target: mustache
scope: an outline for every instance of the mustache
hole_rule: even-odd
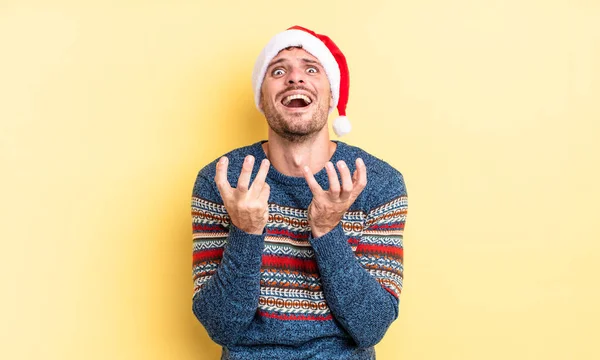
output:
[[[281,97],[284,94],[291,91],[300,90],[305,91],[311,94],[314,99],[316,99],[317,96],[316,93],[305,87],[298,85],[292,85],[294,86],[290,86],[278,93],[277,92],[277,97]]]

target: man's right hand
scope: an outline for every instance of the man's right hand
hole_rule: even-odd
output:
[[[261,235],[268,221],[268,201],[270,193],[270,187],[265,181],[269,168],[270,164],[268,160],[264,158],[254,181],[250,187],[250,179],[254,163],[254,156],[248,155],[245,159],[239,177],[237,184],[237,188],[232,188],[227,177],[228,161],[228,157],[223,157],[217,162],[216,170],[215,181],[223,201],[232,223],[240,229],[248,233]]]

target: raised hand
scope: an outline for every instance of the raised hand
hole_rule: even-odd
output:
[[[250,179],[254,163],[254,157],[250,155],[245,158],[238,180],[237,188],[232,188],[227,178],[228,161],[228,157],[223,157],[218,161],[216,169],[215,180],[217,186],[225,207],[233,224],[240,229],[248,233],[261,235],[268,221],[268,201],[270,193],[270,187],[265,181],[270,165],[268,160],[264,159],[261,164],[260,168],[251,186],[250,185]]]
[[[304,176],[313,195],[313,199],[308,208],[308,221],[314,237],[319,237],[327,233],[337,226],[343,216],[363,190],[367,183],[367,172],[366,167],[362,159],[358,158],[356,161],[356,170],[351,177],[348,167],[344,161],[338,161],[337,166],[340,173],[342,184],[340,185],[335,168],[331,162],[327,162],[326,167],[329,183],[329,190],[326,191],[322,189],[307,166],[304,167]]]

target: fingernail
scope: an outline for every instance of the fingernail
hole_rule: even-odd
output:
[[[306,166],[303,167],[304,171],[308,173],[310,171],[308,166],[304,165]]]
[[[251,164],[254,160],[255,159],[251,156],[247,156],[245,160],[247,164]]]
[[[227,160],[227,159],[226,157],[222,157],[219,161],[219,164],[225,164]]]
[[[337,165],[342,168],[344,168],[346,166],[345,162],[340,160],[341,161],[338,161]]]
[[[364,163],[362,159],[363,158],[357,158],[357,163],[358,161],[359,165],[364,165]]]

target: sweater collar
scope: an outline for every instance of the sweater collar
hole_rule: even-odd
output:
[[[284,175],[271,165],[266,179],[268,179],[281,184],[292,185],[306,185],[306,180],[302,177],[296,177]],[[268,140],[263,140],[252,145],[253,155],[256,159],[256,163],[260,163],[262,160],[267,158],[266,154],[262,146]],[[340,141],[331,140],[337,145],[332,157],[328,160],[335,164],[338,161],[342,159],[342,155],[347,145]],[[328,188],[328,179],[325,167],[313,175],[322,188]]]

